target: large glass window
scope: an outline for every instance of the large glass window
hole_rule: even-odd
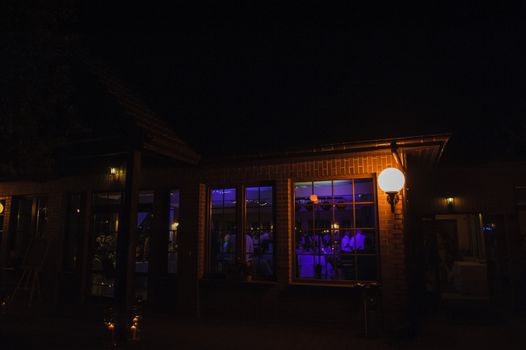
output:
[[[178,229],[179,223],[180,201],[180,194],[179,190],[170,191],[169,219],[168,226],[168,248],[167,271],[169,273],[177,273],[178,245]]]
[[[65,239],[64,262],[64,269],[67,271],[75,271],[78,265],[79,249],[82,236],[82,202],[80,193],[75,193],[70,195],[68,199],[67,220],[67,223]]]
[[[116,254],[117,236],[119,224],[119,212],[121,208],[122,197],[122,193],[95,193],[93,196],[93,201],[92,231],[94,240],[93,247],[93,252],[91,268],[91,294],[95,296],[113,297],[116,268]]]
[[[372,178],[363,179],[305,182],[295,182],[295,269],[297,278],[306,279],[333,280],[374,280],[378,278],[377,269],[377,228],[374,184]]]
[[[272,278],[274,274],[274,224],[273,220],[274,216],[273,197],[273,188],[270,186],[262,186],[260,187],[247,187],[245,190],[245,234],[244,238],[245,252],[245,262],[253,277],[267,279]]]
[[[227,273],[233,270],[235,264],[236,250],[237,219],[236,200],[236,188],[222,188],[220,189],[212,189],[210,194],[211,198],[210,242],[211,272],[220,273]]]
[[[45,237],[47,225],[47,201],[46,197],[13,197],[11,208],[10,227],[7,242],[7,252],[8,250],[7,262],[8,266],[15,267],[19,266],[23,260],[33,239],[38,238]]]

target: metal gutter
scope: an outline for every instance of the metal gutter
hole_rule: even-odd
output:
[[[383,139],[362,141],[338,144],[331,144],[308,149],[269,153],[263,153],[241,156],[222,157],[202,160],[206,164],[214,164],[251,161],[260,160],[277,160],[285,158],[298,158],[335,155],[351,153],[376,151],[379,150],[393,150],[393,143],[397,150],[421,147],[429,147],[436,146],[440,147],[440,156],[445,146],[451,135],[449,134],[435,134],[433,135],[425,135],[414,137],[410,137]],[[401,158],[399,158],[400,164],[403,164]]]

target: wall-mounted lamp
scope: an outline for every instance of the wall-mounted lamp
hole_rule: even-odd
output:
[[[454,197],[447,197],[445,200],[448,208],[451,209],[453,209],[454,205],[454,201],[455,201]]]
[[[405,182],[405,177],[402,171],[396,168],[387,168],[382,171],[378,177],[378,182],[380,187],[387,195],[387,200],[391,207],[391,211],[394,213],[396,204],[399,200],[398,193],[404,186]]]
[[[4,213],[4,209],[5,209],[3,204],[0,202],[0,214],[3,214]]]
[[[118,169],[114,167],[110,167],[110,174],[113,175],[117,175],[118,173]]]
[[[309,198],[313,203],[317,203],[318,201],[318,196],[315,194],[312,194],[312,196],[311,194]]]

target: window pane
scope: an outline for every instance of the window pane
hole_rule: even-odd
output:
[[[174,190],[170,192],[169,222],[168,225],[168,247],[167,270],[168,273],[177,273],[178,244],[179,211],[180,205],[180,194],[178,190]]]
[[[340,270],[338,276],[339,276],[341,280],[356,280],[356,276],[355,255],[345,253],[340,255]]]
[[[229,188],[227,189],[214,189],[211,191],[212,209],[211,217],[210,248],[212,261],[211,262],[211,272],[225,273],[231,271],[235,262],[237,225],[236,224],[237,219],[236,202],[236,188]]]
[[[309,206],[296,206],[296,218],[295,216],[296,222],[296,229],[298,229],[302,232],[306,233],[314,229],[313,224],[314,226],[313,215],[313,205]]]
[[[370,202],[374,201],[374,199],[373,184],[372,179],[358,179],[356,180],[355,181],[355,201],[358,202]]]
[[[261,207],[260,210],[260,229],[264,231],[269,231],[272,229],[273,225],[273,208],[269,207]]]
[[[151,233],[154,217],[153,213],[154,191],[139,191],[139,210],[137,214],[137,240],[135,256],[135,270],[136,274],[135,279],[135,292],[137,300],[147,300],[148,280],[149,265],[150,253]]]
[[[170,192],[170,207],[173,208],[179,208],[180,204],[180,194],[179,190],[175,190]]]
[[[94,248],[92,264],[91,294],[96,296],[113,297],[115,276],[116,254],[117,235],[119,227],[119,214],[122,197],[121,193],[116,192],[114,193],[93,193],[92,224],[91,228],[94,240],[93,246]]]
[[[358,204],[355,209],[356,211],[356,227],[361,228],[375,228],[375,223],[374,206],[367,204]]]
[[[314,206],[315,210],[315,229],[318,230],[326,229],[330,229],[331,225],[332,217],[331,205],[329,204],[326,204],[322,205],[316,205]]]
[[[307,201],[309,201],[309,198],[312,193],[312,183],[310,182],[304,182],[302,183],[296,183],[295,186],[295,193],[296,203],[301,204],[307,204]]]
[[[297,277],[301,278],[305,278],[309,279],[316,278],[316,275],[315,271],[316,267],[315,266],[319,259],[313,254],[308,253],[304,252],[296,254],[297,264],[296,270],[297,272]]]
[[[377,246],[376,239],[377,235],[375,230],[362,230],[358,229],[356,233],[356,237],[357,247],[359,253],[373,254],[376,253]]]
[[[222,221],[224,228],[224,230],[229,231],[236,231],[236,219],[237,221],[236,212],[236,208],[234,207],[227,207],[223,209],[223,214]]]
[[[253,187],[246,188],[246,229],[244,237],[245,257],[245,262],[250,273],[254,277],[268,279],[273,277],[273,271],[274,257],[273,252],[274,248],[273,239],[273,228],[274,214],[272,206],[273,200],[273,191],[271,186]]]
[[[259,187],[247,187],[246,190],[246,199],[245,197],[247,207],[258,207],[259,205]]]
[[[318,195],[318,200],[320,204],[325,203],[332,203],[332,182],[330,181],[322,181],[318,182],[314,182],[314,194]]]
[[[335,228],[345,229],[349,229],[354,227],[354,220],[353,213],[354,209],[352,204],[336,204],[334,211],[334,218]]]
[[[246,207],[246,231],[250,232],[259,230],[259,211],[257,207],[256,208],[252,207],[248,207],[247,209]]]
[[[341,252],[345,253],[349,253],[354,252],[355,248],[354,233],[350,230],[342,230],[341,235],[341,244],[340,248]]]
[[[236,189],[232,188],[230,189],[224,189],[224,202],[226,207],[235,207],[236,199]]]
[[[273,204],[273,189],[270,185],[265,187],[260,187],[260,202],[261,206],[272,206]]]
[[[350,180],[345,180],[343,181],[334,181],[334,201],[337,203],[352,203],[353,201],[353,188],[352,181]]]
[[[116,250],[119,213],[97,213],[93,215],[94,245],[94,250],[92,264],[92,282],[91,291],[92,295],[98,296],[113,297],[116,261]]]
[[[222,208],[223,206],[223,190],[212,190],[211,192],[211,196],[212,208]]]

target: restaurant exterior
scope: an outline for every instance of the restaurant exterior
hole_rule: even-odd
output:
[[[409,301],[408,250],[410,246],[407,199],[419,192],[411,187],[412,170],[423,172],[437,164],[449,135],[428,135],[406,138],[357,142],[283,153],[220,159],[202,159],[176,137],[169,138],[148,122],[149,136],[138,148],[89,161],[83,160],[83,171],[42,181],[4,181],[0,183],[0,223],[3,294],[6,304],[44,302],[48,309],[67,312],[80,305],[101,305],[116,303],[130,307],[139,303],[155,310],[168,310],[184,318],[292,320],[320,323],[348,323],[360,330],[367,319],[367,326],[397,328],[407,325]],[[389,196],[380,188],[379,175],[387,168],[398,168],[408,182]],[[29,287],[26,295],[18,283],[22,273],[28,270],[35,274],[37,289]]]
[[[422,209],[435,196],[429,189],[433,174],[449,139],[449,135],[422,135],[411,137],[358,141],[269,154],[243,155],[227,158],[208,158],[197,153],[99,64],[86,59],[83,63],[83,85],[99,93],[86,106],[89,126],[56,151],[56,171],[44,177],[4,178],[0,183],[0,295],[4,308],[43,306],[47,311],[66,313],[90,312],[110,305],[123,312],[140,304],[143,309],[172,313],[184,319],[231,319],[308,322],[314,324],[344,324],[359,332],[370,329],[399,329],[407,327],[423,280],[421,271],[414,268],[421,265],[420,217],[429,213]]]

